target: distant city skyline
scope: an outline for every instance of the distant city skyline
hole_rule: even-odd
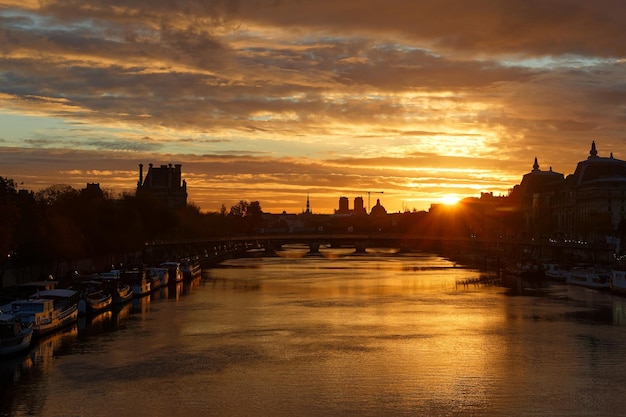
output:
[[[590,141],[595,140],[599,154],[626,160],[626,85],[623,80],[626,51],[626,4],[607,0],[475,1],[401,1],[346,0],[307,2],[248,1],[126,2],[4,1],[0,0],[0,47],[0,176],[15,180],[22,188],[35,191],[58,183],[80,188],[97,181],[106,191],[135,192],[139,164],[180,164],[188,187],[188,201],[208,212],[243,201],[260,201],[263,211],[299,213],[305,210],[308,194],[312,213],[329,214],[338,208],[339,196],[368,198],[367,192],[385,192],[376,196],[387,211],[422,210],[451,198],[479,197],[482,191],[504,196],[532,169],[535,156],[542,167],[568,175],[587,157]]]

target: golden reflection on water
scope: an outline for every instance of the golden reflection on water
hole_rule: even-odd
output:
[[[44,397],[40,411],[15,415],[85,415],[252,416],[393,416],[612,415],[626,403],[619,395],[624,386],[622,360],[626,344],[626,327],[615,326],[625,320],[623,299],[560,285],[541,297],[509,297],[501,287],[480,285],[459,286],[457,282],[480,278],[482,274],[434,255],[385,252],[354,254],[344,249],[324,249],[325,254],[295,258],[286,256],[232,260],[203,273],[203,280],[176,295],[136,301],[125,313],[111,317],[118,330],[99,339],[91,336],[80,342],[82,354],[64,356],[37,385]],[[602,390],[590,390],[599,383]]]
[[[292,371],[286,378],[294,386],[306,386],[310,378],[314,377],[315,390],[332,397],[326,401],[342,400],[346,407],[363,407],[362,401],[372,401],[371,407],[387,394],[403,410],[425,405],[435,408],[449,406],[451,401],[458,407],[484,407],[487,393],[506,371],[499,357],[502,353],[493,346],[493,335],[506,319],[503,304],[498,306],[493,299],[503,290],[495,288],[459,292],[456,281],[479,276],[478,272],[456,267],[453,262],[434,256],[380,258],[363,256],[341,261],[342,257],[350,255],[344,250],[337,250],[335,256],[307,257],[288,267],[281,261],[264,263],[259,270],[254,265],[254,278],[246,278],[247,286],[254,280],[262,296],[239,299],[243,303],[234,307],[234,322],[254,323],[255,328],[279,328],[288,330],[267,332],[262,343],[271,359],[294,361]],[[233,285],[243,276],[247,260],[239,260],[233,263],[234,268],[215,271],[216,276]],[[311,354],[315,359],[314,365],[301,363],[298,359]],[[273,309],[280,304],[280,317],[264,313],[264,309]],[[251,308],[255,311],[254,318],[247,315]]]

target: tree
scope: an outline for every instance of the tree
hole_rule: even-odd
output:
[[[248,201],[244,200],[240,200],[237,204],[232,206],[230,210],[229,215],[233,217],[243,217],[245,216],[248,209],[249,204]]]
[[[247,210],[245,215],[246,225],[245,231],[249,233],[256,232],[262,227],[263,221],[263,212],[260,205],[259,201],[252,201],[248,206]]]
[[[77,197],[81,192],[68,185],[56,184],[41,190],[35,193],[35,197],[36,201],[47,206],[51,206],[62,201]]]
[[[20,215],[17,203],[17,191],[15,183],[13,180],[0,177],[0,229],[3,233],[0,233],[0,261],[6,259],[10,252],[17,226],[19,222]]]
[[[248,206],[246,211],[245,216],[247,216],[255,218],[260,218],[263,214],[259,201],[252,201]]]

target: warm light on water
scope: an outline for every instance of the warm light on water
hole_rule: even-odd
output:
[[[425,254],[399,254],[386,250],[372,251],[365,255],[353,255],[351,251],[324,249],[321,256],[306,256],[297,248],[280,257],[231,260],[204,273],[202,282],[178,296],[155,297],[136,304],[121,317],[116,313],[101,322],[57,338],[27,366],[18,360],[3,364],[3,404],[0,415],[25,416],[411,416],[608,416],[621,414],[626,404],[622,394],[626,386],[626,336],[624,298],[556,283],[538,297],[506,295],[503,287],[459,285],[459,281],[482,276],[478,271],[463,268],[441,257]]]

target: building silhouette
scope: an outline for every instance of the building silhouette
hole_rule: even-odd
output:
[[[554,209],[558,215],[558,231],[564,233],[571,233],[571,231],[603,233],[617,230],[625,217],[624,204],[626,197],[626,161],[614,158],[612,153],[607,157],[599,156],[594,141],[587,159],[579,162],[574,173],[566,178],[564,190]]]
[[[335,209],[335,214],[340,215],[348,215],[350,214],[349,205],[349,201],[347,197],[343,196],[342,195],[339,199],[339,207],[336,211]]]
[[[428,212],[430,225],[434,225],[438,222],[447,222],[446,227],[435,230],[450,231],[460,235],[506,238],[546,238],[602,241],[611,236],[626,236],[626,161],[615,158],[612,153],[608,156],[601,156],[593,140],[587,158],[578,162],[574,173],[567,176],[550,168],[546,170],[541,169],[538,158],[534,158],[531,170],[522,176],[521,182],[513,188],[508,196],[495,196],[491,193],[481,193],[480,198],[466,198],[461,201],[458,209],[433,204]],[[267,231],[276,228],[295,230],[319,230],[322,225],[330,230],[330,226],[340,229],[347,225],[367,229],[369,222],[378,226],[382,218],[389,218],[392,224],[402,224],[402,217],[409,218],[412,213],[387,213],[378,198],[368,217],[363,197],[354,197],[354,206],[351,210],[348,197],[341,196],[334,215],[313,215],[308,194],[302,218],[295,215],[291,218],[284,213],[280,218],[267,217],[268,222]],[[137,193],[149,193],[171,207],[186,206],[187,196],[186,182],[181,179],[181,164],[156,167],[150,164],[144,179],[142,163],[140,166]],[[424,229],[414,229],[429,234],[433,229],[423,222]],[[447,220],[451,218],[455,209],[454,223]],[[414,218],[426,219],[423,214]]]
[[[385,208],[381,205],[380,200],[381,199],[377,199],[376,205],[372,207],[370,214],[370,215],[375,216],[383,216],[387,214],[387,212]]]
[[[341,196],[339,199],[339,208],[335,212],[336,215],[366,215],[367,211],[364,206],[364,202],[363,197],[359,196],[354,198],[354,209],[350,210],[349,207],[349,201],[347,197]]]
[[[514,187],[509,198],[511,203],[516,206],[522,213],[524,222],[524,226],[528,234],[534,234],[552,228],[556,221],[557,215],[553,211],[557,197],[562,192],[565,176],[561,173],[554,172],[551,167],[548,171],[541,170],[536,156],[535,158],[532,171],[524,175],[520,184]]]
[[[181,164],[171,165],[162,165],[156,169],[151,162],[144,179],[143,174],[143,164],[139,164],[139,178],[137,186],[137,195],[148,194],[161,201],[171,208],[184,207],[187,203],[187,198],[186,181],[181,179]]]
[[[363,215],[367,214],[367,211],[364,206],[364,202],[363,198],[359,196],[354,198],[354,205],[353,214],[358,215]]]
[[[540,170],[536,158],[532,171],[524,176],[521,183],[515,187],[510,196],[511,202],[521,210],[526,221],[527,234],[534,236],[548,236],[577,239],[583,238],[597,240],[616,233],[619,229],[624,228],[626,193],[626,161],[614,158],[612,153],[607,157],[600,156],[593,140],[587,159],[578,162],[575,172],[565,177],[557,172]]]

